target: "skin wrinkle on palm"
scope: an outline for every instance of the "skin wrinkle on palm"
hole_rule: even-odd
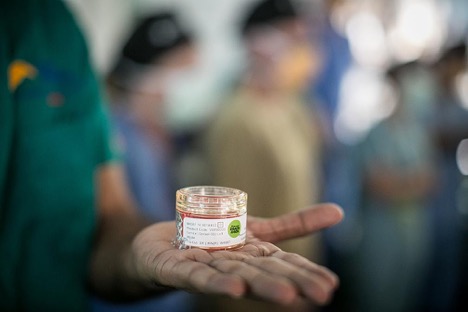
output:
[[[327,269],[295,254],[286,253],[268,241],[275,242],[312,233],[338,223],[343,217],[342,209],[332,204],[322,204],[277,218],[267,219],[249,217],[247,241],[244,247],[231,251],[209,251],[197,249],[178,250],[171,242],[176,234],[174,222],[161,223],[151,226],[138,235],[133,244],[133,250],[136,254],[135,259],[141,259],[139,270],[141,276],[152,276],[157,285],[211,294],[221,294],[233,297],[252,297],[286,305],[304,298],[323,305],[330,300],[331,295],[339,284],[337,276]],[[155,250],[160,251],[156,254],[151,253]]]

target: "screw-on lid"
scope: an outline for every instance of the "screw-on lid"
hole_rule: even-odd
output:
[[[188,210],[199,213],[201,212],[208,214],[218,214],[239,212],[241,210],[246,208],[247,200],[247,193],[237,189],[217,186],[192,186],[194,187],[189,187],[178,190],[176,194],[176,204],[179,209]]]

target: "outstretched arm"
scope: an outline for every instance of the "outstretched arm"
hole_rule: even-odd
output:
[[[312,233],[339,222],[343,215],[341,209],[331,204],[322,204],[311,208],[272,219],[249,218],[247,241],[243,248],[233,251],[220,251],[210,252],[199,249],[178,250],[172,243],[175,236],[175,222],[156,223],[139,231],[138,227],[144,224],[131,221],[138,219],[130,214],[125,215],[120,226],[127,227],[126,223],[135,225],[118,237],[112,233],[119,233],[119,229],[111,226],[117,226],[120,222],[109,222],[101,231],[101,238],[95,249],[95,255],[93,259],[92,282],[101,293],[137,296],[174,288],[209,294],[220,294],[235,297],[248,296],[287,305],[302,296],[320,304],[327,303],[338,284],[338,278],[327,269],[312,262],[298,255],[284,252],[268,241],[275,242]],[[110,212],[105,218],[112,220]]]

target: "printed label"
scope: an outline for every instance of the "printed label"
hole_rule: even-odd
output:
[[[218,247],[226,247],[239,244],[244,242],[246,237],[246,224],[247,214],[242,215],[237,217],[220,219],[207,219],[187,217],[183,218],[183,230],[182,235],[185,246],[190,246],[203,248]]]

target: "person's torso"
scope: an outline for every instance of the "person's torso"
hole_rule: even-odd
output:
[[[104,151],[105,139],[103,135],[106,119],[101,107],[98,85],[91,71],[83,38],[69,13],[61,1],[30,1],[11,2],[2,6],[4,17],[1,27],[2,34],[5,38],[2,57],[2,99],[3,113],[0,117],[2,123],[8,124],[2,138],[4,166],[0,168],[0,177],[4,182],[0,191],[0,309],[5,310],[79,311],[87,309],[86,279],[88,258],[90,253],[96,220],[94,178],[96,167],[105,160]]]

